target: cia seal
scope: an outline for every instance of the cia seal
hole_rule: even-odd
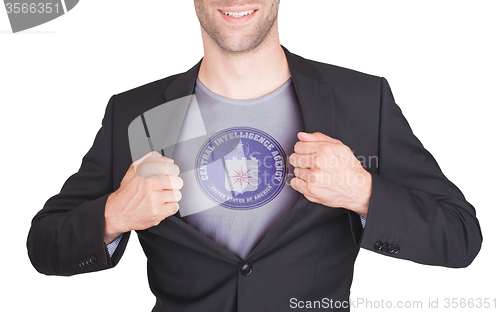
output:
[[[278,195],[285,185],[287,173],[286,156],[282,147],[275,139],[268,134],[258,129],[247,127],[235,127],[223,130],[210,137],[199,150],[195,162],[195,177],[200,188],[207,197],[220,206],[232,209],[253,209],[264,205],[272,200]]]

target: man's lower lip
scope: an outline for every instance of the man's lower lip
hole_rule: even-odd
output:
[[[247,15],[242,17],[237,18],[227,15],[221,11],[219,9],[219,12],[222,16],[225,21],[229,23],[236,24],[241,24],[246,22],[253,18],[255,14],[258,10],[256,10],[250,14]]]

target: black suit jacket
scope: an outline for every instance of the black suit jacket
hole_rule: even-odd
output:
[[[168,218],[155,227],[137,233],[148,260],[148,275],[151,288],[157,299],[155,311],[289,311],[291,298],[302,300],[348,300],[355,259],[361,247],[389,256],[426,264],[453,267],[464,267],[470,264],[480,249],[482,238],[474,208],[465,200],[460,190],[444,176],[434,159],[414,135],[394,100],[386,79],[304,59],[284,49],[308,132],[321,132],[348,145],[371,173],[373,182],[366,227],[362,228],[358,215],[342,208],[333,208],[310,202],[302,196],[287,215],[258,245],[246,259],[242,260],[182,221],[177,215]],[[117,189],[132,161],[127,130],[130,123],[142,113],[157,106],[193,93],[200,62],[187,72],[160,80],[114,96],[110,99],[101,128],[79,171],[68,179],[59,194],[51,198],[33,220],[27,243],[30,258],[35,268],[43,274],[70,275],[107,269],[115,266],[123,254],[130,233],[125,233],[114,255],[110,257],[103,242],[104,210],[108,195]]]

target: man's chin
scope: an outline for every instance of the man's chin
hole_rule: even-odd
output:
[[[257,38],[250,36],[243,36],[239,35],[234,37],[228,36],[222,40],[214,40],[215,42],[224,52],[232,54],[242,54],[249,53],[255,51],[264,44],[265,38]]]

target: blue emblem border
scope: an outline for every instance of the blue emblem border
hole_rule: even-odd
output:
[[[268,203],[276,197],[281,191],[286,183],[288,172],[287,155],[279,142],[274,139],[271,135],[261,130],[250,127],[232,127],[220,131],[212,135],[202,146],[199,150],[195,160],[195,178],[199,187],[206,196],[215,203],[225,208],[228,208],[234,210],[248,210],[260,207]],[[236,132],[239,131],[248,131],[265,137],[274,144],[274,145],[279,152],[283,160],[283,165],[285,168],[283,176],[283,180],[268,196],[265,200],[243,207],[235,207],[234,204],[228,204],[224,201],[222,201],[205,189],[205,186],[202,182],[199,173],[200,163],[203,153],[208,146],[212,146],[214,140],[224,134],[230,132]]]

